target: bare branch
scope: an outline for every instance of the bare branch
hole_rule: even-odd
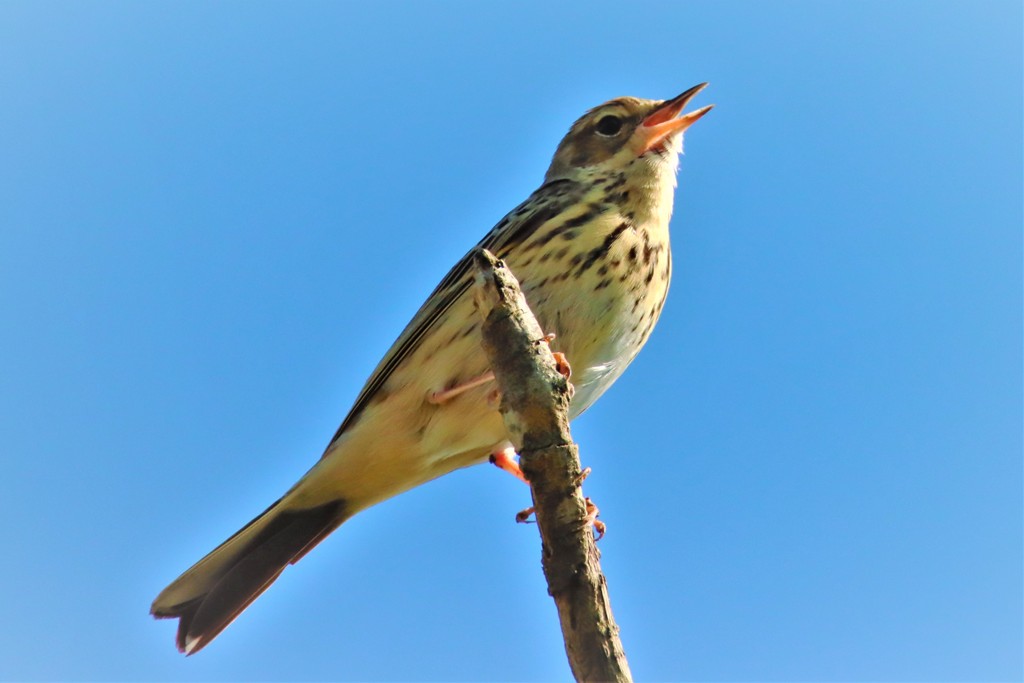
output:
[[[477,284],[474,296],[483,319],[483,345],[502,396],[500,409],[512,442],[520,456],[520,465],[530,483],[542,544],[542,563],[549,591],[557,606],[570,666],[576,681],[632,681],[631,676],[611,611],[608,593],[581,490],[581,468],[576,445],[572,441],[568,423],[569,386],[567,380],[558,373],[548,344],[538,342],[545,335],[531,312],[512,273],[488,251],[482,249],[474,255]]]

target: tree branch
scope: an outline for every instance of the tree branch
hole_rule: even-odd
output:
[[[572,441],[568,423],[569,388],[567,380],[558,373],[548,344],[538,342],[545,335],[531,312],[512,273],[486,249],[474,253],[476,272],[475,300],[483,319],[483,346],[502,396],[500,409],[511,440],[520,455],[520,466],[530,483],[542,544],[542,563],[549,591],[557,606],[570,667],[577,681],[632,681],[631,676],[612,613],[605,580],[580,487],[582,479],[577,447]]]

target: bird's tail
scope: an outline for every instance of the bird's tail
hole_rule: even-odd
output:
[[[151,614],[158,618],[179,618],[176,646],[187,655],[197,652],[210,642],[276,579],[288,564],[293,564],[339,526],[346,518],[344,501],[336,501],[311,508],[299,509],[284,506],[283,499],[278,501],[193,566],[161,592],[151,607]]]

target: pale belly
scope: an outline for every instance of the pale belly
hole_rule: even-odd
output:
[[[632,230],[622,235],[602,260],[602,264],[582,274],[536,286],[537,278],[528,268],[522,282],[524,293],[542,328],[557,335],[552,345],[553,350],[563,352],[572,368],[571,381],[576,391],[570,404],[570,420],[588,408],[619,378],[647,341],[660,315],[667,291],[670,274],[670,259],[667,245],[644,249],[644,239]]]

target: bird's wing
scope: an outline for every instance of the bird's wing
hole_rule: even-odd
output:
[[[350,411],[331,440],[332,444],[353,424],[362,411],[399,365],[414,352],[452,305],[467,293],[473,281],[471,274],[472,255],[477,249],[487,248],[501,258],[512,248],[522,243],[540,227],[560,214],[569,206],[578,201],[581,193],[575,181],[560,179],[544,184],[525,201],[507,215],[469,252],[458,261],[437,286],[384,356],[362,389]]]

